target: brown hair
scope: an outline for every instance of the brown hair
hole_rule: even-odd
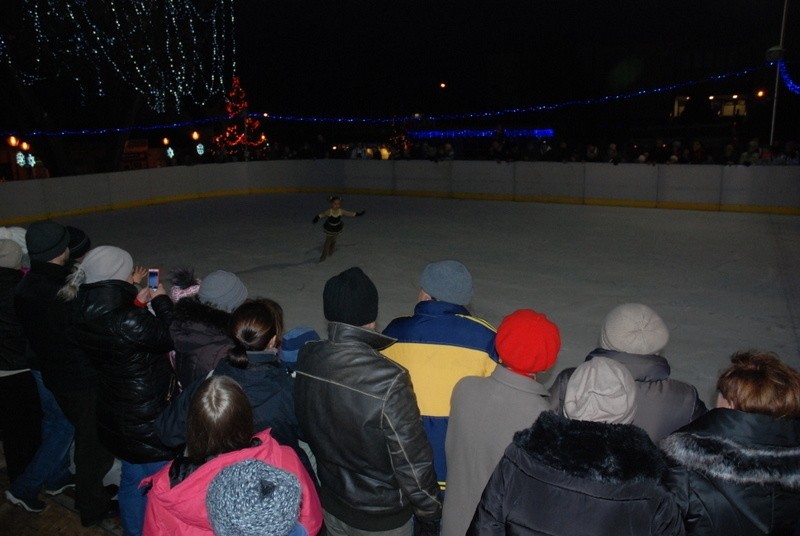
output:
[[[283,312],[281,306],[273,300],[263,298],[250,300],[242,304],[232,313],[229,325],[229,335],[236,345],[228,352],[227,359],[232,366],[243,369],[248,367],[249,362],[246,352],[265,350],[274,336],[276,340],[276,346],[279,346],[283,331]]]
[[[187,421],[187,456],[196,463],[203,463],[213,456],[249,447],[254,433],[253,417],[251,405],[245,393],[236,381],[226,376],[212,376],[203,382],[191,399]]]
[[[721,375],[717,383],[717,390],[737,410],[753,413],[763,414],[778,418],[800,416],[800,373],[782,362],[776,354],[769,352],[748,351],[735,353],[731,358],[732,364]]]

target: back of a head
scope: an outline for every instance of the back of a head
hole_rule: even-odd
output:
[[[731,357],[732,365],[723,372],[717,382],[717,390],[735,409],[746,412],[768,415],[777,418],[789,418],[800,417],[800,373],[781,361],[775,353],[750,351],[736,353]]]
[[[636,412],[636,388],[634,378],[625,366],[612,359],[601,357],[595,357],[577,367],[567,383],[563,409],[565,416],[575,420],[594,421],[629,425],[634,419]]]
[[[275,301],[261,298],[247,301],[241,305],[232,313],[229,324],[229,335],[236,345],[229,352],[227,358],[229,363],[238,368],[246,368],[248,364],[247,351],[263,351],[280,340],[283,332],[283,311],[280,305]]]
[[[203,463],[210,457],[248,447],[254,432],[252,409],[248,398],[238,383],[227,376],[212,376],[203,382],[191,399],[187,419],[187,436],[186,445],[188,457],[197,463]]]
[[[22,265],[23,251],[18,243],[11,239],[0,239],[0,267],[15,269],[19,269]]]
[[[248,459],[223,468],[214,478],[208,487],[206,498],[208,517],[214,532],[218,536],[287,536],[291,534],[306,534],[302,529],[297,532],[293,532],[298,526],[297,521],[299,516],[302,491],[298,479],[293,474],[257,459]]]
[[[299,351],[307,342],[320,340],[319,334],[313,329],[309,327],[297,327],[288,331],[283,335],[280,347],[281,360],[288,364],[293,364],[297,362]]]
[[[528,375],[546,371],[554,364],[561,345],[560,333],[557,326],[548,319],[545,315],[529,309],[516,311],[505,317],[498,328],[495,343],[496,349],[505,367],[519,374]]]
[[[248,295],[248,291],[245,285],[236,275],[231,272],[221,270],[217,270],[207,275],[200,284],[199,290],[197,295],[201,302],[216,308],[230,313],[245,301]]]
[[[669,341],[669,329],[659,315],[652,309],[646,305],[637,303],[626,303],[618,306],[611,310],[607,315],[601,330],[600,343],[601,347],[607,350],[612,350],[639,355],[647,355],[659,353]]]
[[[38,221],[33,223],[28,227],[25,238],[29,256],[31,260],[48,262],[60,256],[67,250],[70,238],[67,228],[55,222],[49,221]]]
[[[73,299],[81,285],[113,280],[127,281],[133,270],[133,261],[131,255],[126,251],[114,246],[99,246],[90,250],[79,264],[75,266],[68,279],[67,283],[59,292],[60,297],[67,300]]]
[[[356,326],[362,326],[370,324],[377,319],[378,309],[378,292],[376,287],[369,277],[358,267],[352,267],[331,278],[326,282],[323,293],[324,316],[328,321],[339,322]]]
[[[424,269],[420,279],[420,288],[436,300],[465,306],[471,302],[474,292],[472,276],[464,264],[455,260],[444,260],[428,264]]]
[[[87,234],[81,229],[71,226],[65,226],[69,234],[69,241],[68,245],[70,253],[70,258],[74,260],[78,260],[85,256],[91,248],[91,241]]]

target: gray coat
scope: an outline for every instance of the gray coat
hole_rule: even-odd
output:
[[[586,361],[599,356],[612,359],[626,366],[636,380],[637,394],[637,412],[632,424],[638,426],[646,431],[655,444],[671,433],[706,413],[707,408],[698,395],[696,388],[681,381],[670,379],[670,367],[666,359],[657,355],[637,355],[597,348],[587,356]],[[567,384],[575,368],[563,369],[550,388],[552,407],[559,415],[563,414],[563,407]]]
[[[485,486],[506,449],[512,441],[515,432],[529,428],[541,412],[549,410],[550,405],[546,388],[531,378],[514,373],[499,365],[489,377],[466,377],[457,384],[452,395],[450,419],[445,445],[448,468],[448,484],[443,511],[441,535],[446,536],[462,536],[466,533]]]

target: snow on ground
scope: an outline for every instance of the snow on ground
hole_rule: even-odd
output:
[[[673,377],[694,383],[707,403],[714,401],[714,382],[732,352],[752,348],[775,351],[797,369],[800,363],[800,217],[490,201],[345,195],[344,209],[367,211],[363,218],[347,218],[334,255],[323,263],[317,263],[323,238],[321,223],[311,225],[313,215],[329,207],[323,194],[278,194],[205,199],[62,218],[61,222],[85,229],[95,245],[112,244],[129,250],[138,264],[161,267],[163,274],[178,266],[193,266],[200,277],[218,268],[237,272],[253,295],[273,298],[284,307],[287,328],[306,324],[325,334],[321,293],[326,279],[351,266],[360,266],[374,280],[380,293],[379,329],[396,316],[411,314],[416,301],[419,276],[426,263],[453,257],[467,265],[475,279],[475,298],[470,310],[497,326],[505,315],[521,307],[543,312],[560,327],[563,343],[557,366],[539,379],[547,384],[563,368],[576,365],[596,346],[602,321],[609,310],[622,302],[642,302],[657,310],[671,329],[671,340],[664,352],[673,367]]]

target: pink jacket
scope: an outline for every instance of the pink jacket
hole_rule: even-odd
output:
[[[222,468],[247,459],[257,459],[290,472],[298,478],[302,491],[300,514],[298,521],[306,530],[309,536],[316,536],[322,525],[322,507],[313,482],[294,451],[289,447],[280,445],[271,436],[268,429],[254,436],[262,441],[261,445],[223,454],[202,465],[182,482],[171,488],[169,478],[170,463],[154,475],[143,480],[140,486],[153,485],[147,494],[147,503],[142,536],[165,535],[213,535],[206,508],[206,492],[212,480]]]

